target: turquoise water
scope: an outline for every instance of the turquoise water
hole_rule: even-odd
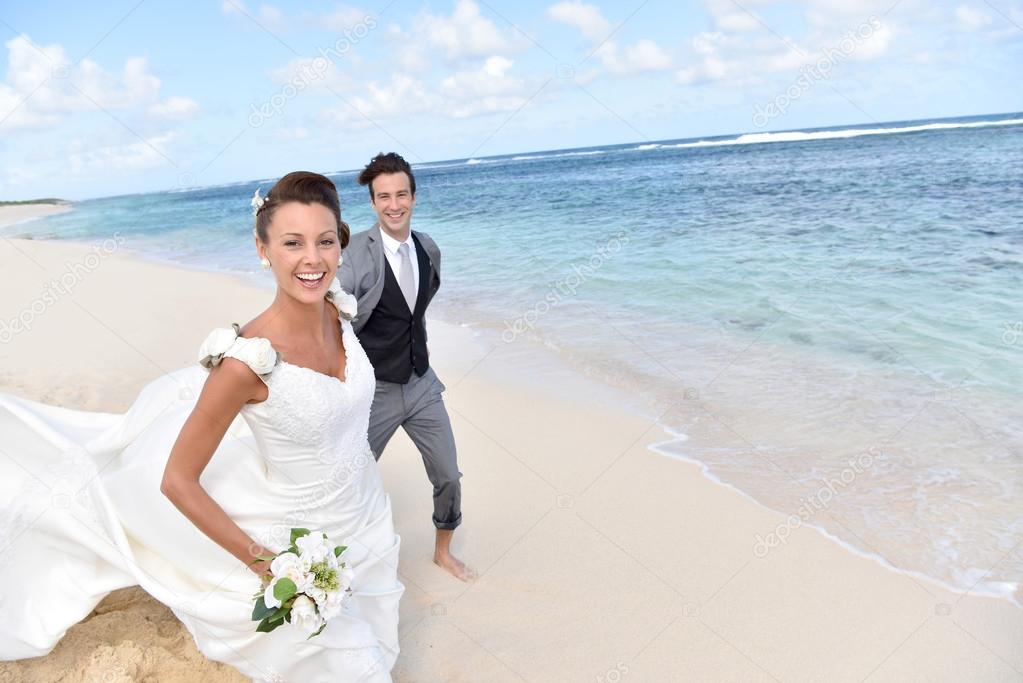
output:
[[[707,463],[711,474],[785,514],[797,514],[850,546],[904,570],[977,592],[1010,595],[1023,579],[1023,316],[1023,113],[567,150],[423,164],[416,168],[419,191],[414,226],[433,235],[444,250],[444,282],[434,315],[486,330],[495,344],[539,339],[587,374],[627,389],[667,428],[692,438],[663,446],[662,451]],[[8,228],[4,234],[91,241],[120,232],[128,248],[150,257],[205,269],[257,273],[248,203],[255,187],[273,184],[265,179],[223,186],[83,201],[72,212]],[[357,230],[373,223],[366,195],[351,172],[334,173],[346,219]],[[854,459],[866,465],[822,497],[821,484],[840,476]]]

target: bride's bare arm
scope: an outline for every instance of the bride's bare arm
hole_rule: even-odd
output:
[[[259,575],[267,571],[267,562],[252,564],[256,556],[273,554],[248,536],[201,486],[200,477],[239,411],[247,402],[267,399],[267,389],[260,379],[243,363],[233,358],[226,358],[210,373],[195,407],[185,423],[170,453],[161,484],[161,491],[197,528]]]

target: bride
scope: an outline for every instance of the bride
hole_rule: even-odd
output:
[[[206,657],[229,664],[256,681],[387,681],[398,652],[398,604],[404,588],[397,578],[399,540],[393,529],[390,503],[366,438],[375,383],[373,370],[353,331],[354,301],[333,279],[349,237],[333,182],[318,174],[297,171],[281,178],[262,200],[256,196],[256,245],[264,267],[271,269],[278,285],[273,304],[245,326],[214,330],[199,349],[200,366],[173,372],[150,383],[125,415],[79,412],[0,395],[0,657],[11,660],[44,655],[111,590],[139,585],[176,613]],[[351,598],[316,638],[288,623],[269,633],[256,632],[251,610],[269,567],[261,558],[287,548],[293,526],[323,531],[332,541],[348,546],[344,556],[354,572]]]

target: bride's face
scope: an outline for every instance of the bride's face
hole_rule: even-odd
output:
[[[306,303],[313,303],[323,298],[335,276],[341,251],[334,214],[326,207],[320,204],[305,204],[298,202],[286,202],[275,210],[267,232],[267,243],[256,240],[260,257],[268,259],[279,288],[294,298]]]

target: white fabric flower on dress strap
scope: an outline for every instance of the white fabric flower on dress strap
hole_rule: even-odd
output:
[[[358,305],[356,297],[342,289],[339,281],[335,278],[331,284],[326,295],[327,299],[333,302],[338,309],[340,318],[350,322],[356,319]]]
[[[266,379],[279,362],[279,355],[266,338],[237,338],[235,347],[229,355],[244,362],[259,376]]]
[[[218,328],[211,333],[200,347],[198,363],[209,371],[220,364],[225,356],[233,357],[243,362],[265,381],[280,361],[280,357],[267,338],[240,338],[240,328],[236,322],[231,328]]]
[[[261,197],[259,193],[259,189],[258,186],[250,202],[253,209],[253,216],[255,216],[265,203],[266,199],[265,197]]]
[[[198,357],[199,364],[208,370],[217,366],[238,337],[240,330],[238,324],[233,324],[232,328],[218,328],[212,331],[199,348]]]

